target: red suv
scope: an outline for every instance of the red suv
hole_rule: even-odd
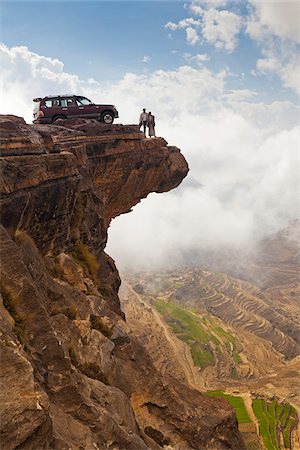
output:
[[[38,98],[32,99],[35,103],[33,114],[33,123],[42,123],[47,124],[55,122],[57,119],[76,118],[93,118],[98,120],[107,124],[112,124],[115,118],[119,117],[117,109],[114,105],[98,105],[93,103],[88,99],[86,97],[74,95],[59,95],[55,96],[47,96],[43,98]]]

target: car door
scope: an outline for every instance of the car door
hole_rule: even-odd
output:
[[[80,111],[78,106],[76,102],[74,97],[68,97],[67,99],[66,97],[67,103],[67,114],[69,118],[77,117],[80,115]]]
[[[61,98],[60,101],[60,106],[61,112],[64,116],[68,117],[68,109],[67,98]]]
[[[84,117],[89,118],[98,117],[99,114],[96,113],[99,112],[95,110],[95,106],[91,101],[84,97],[78,97],[80,96],[76,97],[76,101],[80,112],[79,113],[80,117]]]
[[[89,117],[89,111],[87,109],[87,105],[83,104],[80,97],[76,97],[75,99],[79,112],[79,117]]]

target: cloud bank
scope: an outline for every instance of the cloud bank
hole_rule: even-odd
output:
[[[289,221],[298,217],[299,187],[296,168],[299,164],[299,131],[297,127],[299,113],[297,105],[289,101],[275,101],[269,104],[256,101],[256,92],[247,89],[241,90],[227,89],[227,82],[231,75],[224,69],[215,74],[202,65],[196,68],[186,65],[170,71],[159,70],[152,73],[139,75],[130,72],[117,82],[104,86],[94,80],[80,80],[77,75],[66,73],[62,62],[35,54],[25,47],[10,48],[0,45],[0,61],[2,69],[1,112],[24,116],[27,121],[31,121],[32,98],[47,93],[79,92],[86,95],[96,101],[114,103],[118,106],[122,123],[137,123],[142,106],[155,113],[157,124],[157,134],[166,138],[170,145],[177,145],[182,151],[190,165],[190,173],[179,189],[166,194],[152,194],[130,213],[115,219],[110,229],[108,251],[116,260],[119,267],[124,268],[155,267],[182,262],[183,256],[192,251],[200,254],[205,251],[232,248],[239,250],[253,246],[262,237],[268,235],[287,225]]]

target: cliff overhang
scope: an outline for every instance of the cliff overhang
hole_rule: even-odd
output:
[[[188,165],[177,147],[168,146],[163,138],[146,139],[136,125],[104,125],[92,120],[66,120],[57,125],[27,125],[21,117],[0,116],[1,178],[0,190],[1,212],[1,290],[0,313],[1,377],[2,385],[0,441],[4,449],[116,448],[132,450],[161,447],[166,444],[187,448],[244,448],[232,409],[222,399],[210,399],[175,380],[172,386],[167,386],[144,349],[131,335],[119,305],[118,292],[120,281],[114,262],[104,251],[107,240],[107,230],[113,218],[128,211],[151,192],[164,192],[176,187],[188,173]]]

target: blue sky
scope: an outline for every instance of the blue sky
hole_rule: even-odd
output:
[[[181,38],[167,39],[168,32],[163,26],[170,20],[179,21],[183,12],[183,2],[108,1],[88,2],[25,2],[21,3],[7,2],[2,5],[2,39],[8,46],[26,45],[34,52],[64,61],[66,70],[78,74],[82,77],[93,77],[97,79],[103,79],[107,77],[118,78],[128,71],[142,71],[146,68],[142,60],[145,55],[151,55],[151,60],[148,68],[151,70],[159,68],[174,68],[178,63],[178,58],[171,54],[171,50],[178,49],[182,51],[185,45]]]
[[[185,55],[189,52],[192,56],[199,53],[209,55],[210,59],[205,65],[210,69],[216,71],[228,68],[234,75],[227,80],[229,88],[244,89],[255,89],[264,100],[273,99],[293,99],[293,93],[289,86],[282,86],[276,73],[271,72],[256,76],[250,73],[255,69],[256,62],[261,55],[261,43],[251,38],[242,29],[237,35],[237,44],[234,51],[224,51],[217,49],[204,39],[196,45],[190,45],[185,38],[185,28],[173,31],[164,26],[169,22],[177,23],[185,17],[196,17],[188,9],[189,2],[177,1],[111,1],[23,1],[19,2],[5,1],[1,3],[1,41],[10,47],[25,45],[34,53],[63,61],[65,71],[76,74],[82,79],[93,78],[100,81],[120,79],[126,72],[145,73],[159,69],[170,70],[187,63]],[[250,5],[245,1],[228,1],[227,10],[236,14],[243,18],[249,16]],[[150,61],[143,62],[144,57]]]
[[[192,251],[223,248],[253,248],[258,240],[284,227],[292,220],[300,217],[299,171],[300,155],[299,111],[300,77],[299,27],[300,5],[299,0],[189,0],[185,2],[163,1],[111,1],[103,1],[43,1],[27,2],[2,1],[0,5],[1,25],[0,48],[0,113],[22,116],[30,124],[32,120],[32,98],[49,94],[75,93],[84,95],[96,102],[116,104],[120,115],[117,123],[137,123],[141,108],[145,107],[156,115],[156,133],[181,149],[190,166],[189,175],[178,189],[163,195],[152,195],[135,208],[133,212],[115,219],[110,229],[109,251],[123,267],[131,261],[137,264],[167,264],[170,260],[180,262],[180,255]]]

